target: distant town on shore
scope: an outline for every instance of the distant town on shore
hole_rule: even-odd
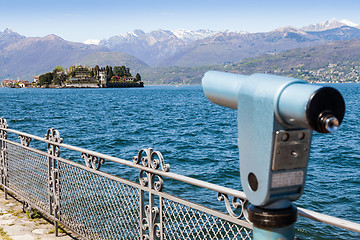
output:
[[[145,86],[141,80],[141,76],[138,72],[134,78],[130,72],[130,69],[125,66],[113,66],[100,67],[97,65],[92,68],[88,66],[75,65],[65,69],[59,65],[55,67],[52,72],[45,73],[39,76],[35,76],[33,82],[31,82],[24,80],[3,80],[0,87],[19,88],[119,88],[140,87]]]

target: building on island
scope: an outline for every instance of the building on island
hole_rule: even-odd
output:
[[[23,88],[28,87],[32,84],[28,81],[24,80],[3,80],[1,83],[1,87],[18,88]]]
[[[39,82],[39,76],[35,76],[33,79],[33,83],[36,84],[40,83]]]
[[[110,88],[140,87],[144,87],[143,82],[131,76],[129,68],[127,68],[124,66],[119,67],[119,66],[113,68],[119,70],[113,72],[112,67],[100,68],[99,67],[91,68],[87,66],[80,66],[73,66],[66,70],[66,75],[68,75],[64,83],[63,87],[68,88]],[[120,71],[119,69],[124,70]],[[122,76],[115,75],[117,74]]]
[[[105,71],[101,71],[100,73],[99,71],[99,75],[100,87],[106,87],[107,81],[107,75]]]

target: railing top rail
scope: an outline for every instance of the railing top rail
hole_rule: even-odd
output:
[[[226,194],[242,199],[247,199],[244,192],[225,187],[189,177],[174,173],[149,168],[133,162],[108,155],[85,149],[62,143],[53,142],[45,139],[45,138],[22,132],[13,129],[5,128],[0,127],[0,131],[1,130],[28,137],[32,139],[55,145],[64,148],[82,153],[84,153],[104,159],[127,166],[135,168],[149,172],[158,175],[166,177],[200,187],[215,191],[216,192]],[[334,217],[313,211],[299,207],[298,208],[298,214],[303,217],[328,224],[334,226],[349,230],[360,233],[360,224],[346,220]]]
[[[320,213],[306,209],[298,207],[298,213],[299,215],[310,219],[328,224],[334,226],[349,230],[360,233],[360,224],[346,220],[331,216]]]

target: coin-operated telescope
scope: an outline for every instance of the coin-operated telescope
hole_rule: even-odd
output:
[[[279,236],[285,239],[294,239],[293,226],[297,218],[297,209],[290,203],[296,200],[302,195],[304,188],[312,135],[312,130],[322,133],[331,133],[337,130],[343,119],[345,111],[345,103],[340,93],[334,88],[310,84],[298,79],[265,74],[254,74],[249,76],[213,71],[208,71],[202,79],[203,90],[208,99],[216,104],[238,110],[238,142],[240,161],[240,172],[242,187],[248,199],[252,205],[249,209],[249,216],[254,225],[254,237],[263,239],[264,234],[268,234],[267,229],[284,229]]]

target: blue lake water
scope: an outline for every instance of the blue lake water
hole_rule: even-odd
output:
[[[40,136],[44,136],[48,128],[53,127],[58,130],[65,143],[85,148],[129,160],[142,148],[152,147],[163,154],[166,162],[172,166],[170,171],[240,190],[236,111],[215,105],[207,100],[202,91],[201,86],[146,86],[145,88],[121,89],[14,89],[0,88],[0,116],[7,119],[10,128]],[[337,133],[323,135],[315,133],[313,137],[311,154],[309,162],[306,186],[303,196],[296,202],[298,206],[360,223],[360,84],[338,84],[333,86],[343,94],[347,106],[345,120]],[[359,234],[322,224],[299,217],[296,227],[296,235],[303,239],[359,239]],[[165,189],[184,197],[210,205],[218,205],[216,195],[207,195],[188,186],[183,187],[166,180]],[[138,176],[108,162],[102,169],[115,175],[124,176],[136,181]],[[80,161],[79,157],[70,154],[67,158]]]

